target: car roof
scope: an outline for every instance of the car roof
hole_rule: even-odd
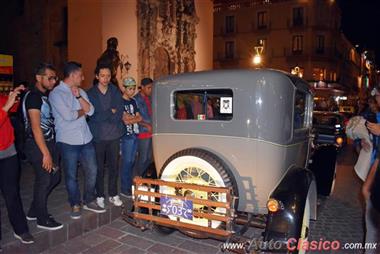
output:
[[[208,88],[220,87],[221,84],[228,84],[236,88],[243,88],[255,81],[255,80],[271,78],[278,79],[287,79],[297,87],[310,93],[312,92],[307,82],[295,76],[281,70],[267,69],[229,69],[225,70],[216,70],[182,73],[163,77],[155,82],[159,85],[174,85],[181,84],[181,88],[191,88],[195,89],[199,88],[199,85],[207,83]],[[236,82],[238,79],[243,81],[246,80],[251,82]]]

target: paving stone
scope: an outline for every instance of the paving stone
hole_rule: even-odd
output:
[[[205,254],[216,253],[219,251],[219,248],[199,243],[197,243],[193,241],[188,240],[177,246],[180,248],[189,251],[201,254]]]
[[[186,251],[171,247],[170,246],[164,245],[160,243],[156,243],[147,250],[149,254],[150,253],[165,254],[178,253],[176,254],[184,253],[188,253]]]
[[[126,222],[119,218],[119,219],[116,220],[110,223],[108,226],[116,229],[120,229],[126,226]]]
[[[121,245],[119,242],[112,240],[109,239],[99,244],[94,246],[83,252],[83,254],[102,254],[107,252]]]
[[[125,244],[136,247],[140,249],[145,250],[152,246],[154,243],[153,241],[139,237],[132,235],[127,235],[123,237],[118,240],[124,244]]]
[[[133,247],[126,245],[121,245],[121,246],[114,249],[106,253],[109,254],[143,254],[147,253],[146,251],[139,249],[135,247]]]
[[[92,247],[86,243],[79,238],[75,238],[77,239],[74,239],[65,243],[64,246],[64,247],[68,252],[73,254],[75,253],[79,253],[84,251]]]
[[[126,233],[120,230],[115,229],[107,226],[103,226],[95,232],[108,237],[114,239],[118,238],[126,234]]]
[[[106,240],[107,238],[105,236],[98,234],[95,233],[95,232],[91,232],[87,234],[81,237],[80,236],[80,240],[92,247]]]

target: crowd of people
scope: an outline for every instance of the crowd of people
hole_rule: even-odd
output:
[[[73,61],[65,64],[63,71],[63,79],[58,83],[57,71],[51,64],[41,63],[35,70],[35,85],[29,89],[19,85],[6,97],[0,97],[0,188],[4,197],[9,219],[14,230],[14,236],[25,244],[33,243],[34,239],[29,231],[27,221],[36,221],[38,229],[55,230],[62,228],[63,224],[56,221],[47,208],[48,197],[60,181],[63,172],[72,219],[81,218],[82,209],[97,213],[105,213],[107,193],[109,205],[120,206],[124,203],[119,195],[130,198],[132,194],[132,175],[143,175],[148,167],[153,161],[152,148],[152,112],[151,97],[153,80],[149,78],[141,79],[141,90],[136,93],[137,83],[132,77],[125,78],[120,85],[112,84],[112,66],[99,63],[96,68],[93,87],[86,92],[79,87],[84,79],[81,64]],[[24,132],[24,150],[26,158],[33,168],[35,175],[33,199],[27,214],[25,215],[20,195],[19,177],[20,173],[20,164],[15,145],[15,135],[8,113],[18,103],[22,113]],[[81,196],[77,173],[79,169],[84,171],[84,188]],[[106,168],[108,172],[108,189],[106,194],[104,180]],[[120,192],[119,187],[119,171],[120,173]]]

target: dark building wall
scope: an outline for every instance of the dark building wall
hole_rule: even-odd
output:
[[[67,8],[67,0],[2,0],[0,11],[0,33],[2,34],[0,42],[0,53],[10,54],[14,56],[14,82],[26,81],[33,82],[34,79],[33,74],[35,66],[40,62],[52,62],[60,71],[67,58],[66,34],[67,24],[65,17]]]

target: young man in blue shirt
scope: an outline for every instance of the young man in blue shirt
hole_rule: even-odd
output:
[[[69,202],[72,208],[71,214],[71,218],[78,219],[81,217],[81,196],[77,178],[78,159],[81,163],[81,166],[85,174],[85,184],[83,200],[84,204],[83,209],[98,213],[103,213],[107,210],[98,206],[95,200],[95,187],[97,171],[96,153],[93,142],[93,138],[86,120],[86,116],[90,116],[94,114],[94,107],[90,102],[85,91],[80,88],[80,84],[84,79],[81,64],[74,62],[68,62],[64,68],[64,80],[49,94],[49,100],[52,106],[52,110],[54,118],[57,144],[61,153],[65,175],[65,181],[68,194]]]

